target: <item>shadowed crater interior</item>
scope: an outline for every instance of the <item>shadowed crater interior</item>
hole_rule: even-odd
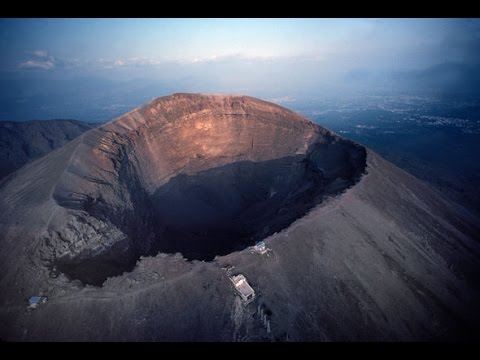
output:
[[[240,162],[204,171],[192,176],[178,175],[156,191],[151,200],[155,226],[156,242],[160,251],[172,253],[181,252],[187,259],[211,260],[217,255],[224,255],[236,250],[240,250],[287,226],[302,215],[321,200],[325,186],[322,174],[309,160],[301,156],[296,156],[263,162]]]
[[[274,233],[280,231],[305,214],[326,196],[339,193],[354,183],[363,169],[362,156],[358,157],[359,163],[343,163],[343,176],[330,178],[319,168],[320,157],[315,161],[315,156],[298,155],[264,162],[242,161],[203,171],[193,175],[178,174],[157,190],[140,205],[143,222],[137,222],[131,229],[126,229],[131,235],[126,244],[118,244],[100,255],[87,258],[80,257],[56,263],[57,268],[71,278],[78,279],[87,284],[101,285],[107,277],[117,275],[132,270],[139,257],[143,255],[155,255],[160,252],[167,253],[180,253],[189,260],[202,260],[209,261],[218,255],[225,255],[234,251],[241,250]],[[144,229],[148,229],[153,233],[148,237]]]

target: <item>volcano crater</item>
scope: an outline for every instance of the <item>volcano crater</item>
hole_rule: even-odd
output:
[[[53,196],[57,204],[74,213],[82,213],[119,229],[122,235],[107,246],[85,246],[76,253],[67,253],[55,258],[52,263],[56,270],[85,284],[100,286],[107,278],[132,270],[140,256],[154,256],[160,253],[180,253],[188,260],[212,261],[215,257],[242,250],[269,236],[286,228],[329,196],[337,195],[354,184],[365,170],[366,152],[362,146],[341,138],[286,109],[248,97],[194,97],[190,108],[186,108],[182,97],[175,107],[167,101],[154,103],[147,113],[144,108],[110,123],[86,136],[76,157],[81,165],[83,156],[95,153],[99,168],[78,166],[69,172],[76,175],[58,186]],[[163,117],[154,116],[161,111]]]

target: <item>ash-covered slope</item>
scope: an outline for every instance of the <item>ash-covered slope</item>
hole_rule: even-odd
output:
[[[0,190],[0,301],[1,337],[8,340],[366,340],[466,339],[478,332],[478,302],[479,228],[478,220],[419,181],[356,144],[343,139],[284,108],[248,97],[213,95],[177,94],[156,100],[86,134],[25,167]],[[234,273],[244,273],[258,294],[255,303],[246,305],[236,296],[222,267],[235,266]],[[32,312],[25,312],[26,298],[37,294],[50,297],[48,302]],[[272,251],[268,256],[251,253],[246,247],[264,238]],[[269,333],[258,313],[262,308],[269,318]]]
[[[49,120],[45,121],[34,121],[22,122],[0,121],[0,180],[30,161],[38,158],[61,146],[75,138],[84,132],[94,127],[96,125],[75,120]]]

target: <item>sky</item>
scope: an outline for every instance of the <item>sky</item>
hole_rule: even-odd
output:
[[[397,85],[397,79],[419,78],[419,72],[447,64],[474,70],[480,62],[480,19],[0,19],[0,96],[0,119],[22,119],[26,117],[65,116],[60,109],[48,112],[55,102],[55,93],[62,95],[56,102],[75,102],[74,98],[81,99],[69,107],[102,106],[132,106],[148,98],[175,92],[241,93],[263,97],[283,97],[314,92],[321,88],[335,87],[348,90],[356,85],[365,88]],[[37,113],[26,113],[25,102],[30,102]],[[451,85],[451,78],[445,80]]]

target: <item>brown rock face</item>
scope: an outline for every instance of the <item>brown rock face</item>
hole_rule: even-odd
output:
[[[176,94],[155,100],[85,135],[72,156],[70,164],[57,183],[53,195],[58,204],[93,227],[92,220],[115,228],[118,238],[113,241],[111,231],[94,241],[77,242],[75,250],[56,255],[54,262],[60,270],[87,283],[101,284],[106,277],[132,267],[140,255],[181,252],[188,259],[211,260],[216,256],[242,249],[287,226],[317,204],[326,196],[342,191],[358,179],[365,166],[365,149],[340,138],[295,113],[276,105],[248,97],[215,95]],[[62,243],[67,237],[62,223],[53,236]],[[77,226],[72,226],[74,232],[83,233]]]

